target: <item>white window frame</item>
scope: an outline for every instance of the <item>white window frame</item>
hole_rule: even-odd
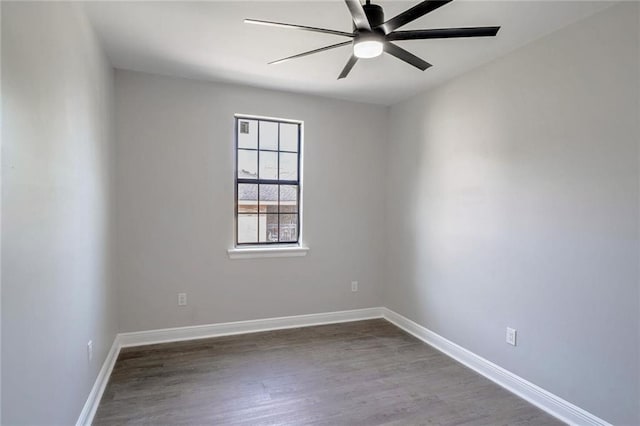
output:
[[[304,161],[304,122],[300,120],[296,120],[264,116],[245,114],[234,114],[234,134],[233,138],[234,144],[234,168],[234,191],[233,232],[233,246],[227,250],[230,259],[243,259],[269,257],[297,257],[306,256],[310,249],[303,244],[304,238],[304,210],[303,206],[304,196],[303,179]],[[237,186],[237,177],[238,133],[237,124],[240,119],[272,121],[296,124],[300,126],[299,145],[299,156],[298,183],[299,187],[298,198],[298,243],[259,244],[244,244],[238,245],[237,240],[237,222],[238,218],[236,205],[238,201]]]

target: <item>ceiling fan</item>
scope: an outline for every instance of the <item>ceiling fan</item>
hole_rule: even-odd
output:
[[[352,16],[354,29],[352,33],[328,29],[291,24],[251,19],[244,19],[245,23],[331,34],[351,38],[351,40],[323,47],[270,62],[269,64],[276,64],[351,44],[353,45],[353,52],[337,79],[345,78],[359,59],[376,57],[385,52],[423,71],[432,65],[393,43],[392,41],[471,37],[480,37],[495,36],[500,28],[499,26],[483,27],[428,29],[404,31],[395,30],[448,3],[453,0],[426,0],[386,21],[382,7],[371,3],[367,0],[365,5],[361,4],[360,0],[344,0]]]

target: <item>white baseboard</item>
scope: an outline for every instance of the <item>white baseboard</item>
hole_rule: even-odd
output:
[[[223,323],[163,329],[137,332],[121,333],[117,335],[75,426],[91,425],[94,416],[121,348],[232,335],[355,321],[378,318],[384,318],[393,324],[515,394],[557,418],[571,425],[611,426],[609,423],[559,397],[473,353],[397,313],[383,307],[343,311]]]
[[[81,426],[90,425],[92,422],[107,384],[120,351],[118,336],[116,336],[98,375],[76,423],[76,426]]]
[[[387,308],[382,308],[384,318],[395,325],[473,370],[560,420],[571,425],[584,425],[611,426],[609,423],[563,399],[516,375],[435,333],[407,318]]]

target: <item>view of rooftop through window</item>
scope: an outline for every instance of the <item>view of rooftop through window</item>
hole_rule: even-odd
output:
[[[236,245],[273,244],[289,244],[298,242],[300,225],[299,214],[300,182],[299,176],[301,127],[300,123],[280,120],[236,116]]]

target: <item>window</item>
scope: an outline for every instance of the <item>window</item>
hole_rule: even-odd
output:
[[[236,246],[251,245],[260,245],[297,244],[300,236],[300,160],[302,123],[294,121],[236,115],[236,174],[235,178],[236,194]]]

